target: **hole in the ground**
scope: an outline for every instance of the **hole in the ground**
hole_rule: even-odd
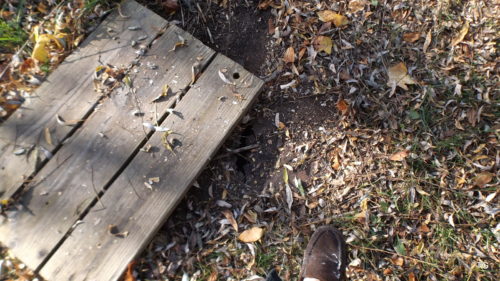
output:
[[[244,176],[246,179],[246,175],[245,166],[249,164],[250,163],[247,157],[250,153],[249,151],[246,151],[236,154],[237,159],[236,160],[236,167],[237,171],[241,172]],[[240,143],[239,145],[243,147],[249,144],[248,139],[250,137],[253,135],[253,126],[249,124],[242,132],[240,138]]]
[[[233,78],[235,79],[239,79],[240,78],[240,74],[238,72],[234,72],[236,73],[233,73]]]

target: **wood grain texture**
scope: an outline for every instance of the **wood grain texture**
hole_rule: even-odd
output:
[[[162,36],[155,41],[151,49],[130,74],[133,86],[119,89],[103,102],[76,133],[40,171],[36,176],[33,184],[21,199],[23,210],[16,212],[12,218],[0,225],[0,241],[32,269],[37,269],[41,263],[75,223],[81,214],[92,202],[96,197],[97,192],[102,191],[146,138],[147,129],[142,126],[143,122],[155,123],[156,119],[167,113],[167,109],[176,101],[176,95],[186,90],[191,82],[192,65],[196,63],[204,67],[215,53],[199,41],[175,26],[170,26]],[[189,45],[169,52],[178,40],[178,34],[187,39]],[[161,102],[151,102],[161,94],[165,85],[169,85],[171,90]],[[137,196],[132,188],[127,187],[125,191]],[[133,112],[143,112],[145,116],[135,116]],[[98,208],[104,207],[99,203]]]
[[[193,182],[256,97],[263,84],[261,80],[244,70],[238,65],[219,53],[197,82],[175,108],[184,118],[170,114],[162,125],[171,129],[173,133],[168,136],[169,141],[179,143],[172,153],[162,145],[162,134],[157,132],[147,143],[161,150],[155,156],[144,153],[138,154],[110,187],[101,199],[106,208],[102,209],[97,203],[40,271],[41,275],[48,280],[117,280],[123,272],[127,265],[147,244],[183,197]],[[108,233],[108,225],[116,225],[118,232],[126,232],[128,236],[121,238]],[[226,77],[235,81],[236,86],[224,83],[217,72],[222,69],[226,69]],[[152,189],[146,188],[144,182],[159,176],[160,182],[152,184]],[[128,191],[133,187],[136,189],[140,197]],[[235,80],[231,78],[237,72],[240,78]]]
[[[93,89],[93,75],[97,66],[102,63],[107,64],[128,66],[136,57],[135,49],[131,47],[131,41],[143,35],[149,36],[142,43],[147,44],[153,40],[158,32],[167,25],[166,21],[149,10],[133,1],[129,0],[122,4],[121,11],[129,18],[124,18],[116,11],[109,15],[106,19],[72,54],[67,57],[35,92],[34,96],[28,99],[18,111],[0,126],[0,198],[10,198],[15,191],[19,188],[26,178],[32,175],[39,167],[39,163],[47,159],[41,147],[51,152],[75,127],[59,125],[56,120],[56,113],[66,120],[81,120],[93,108],[100,97]],[[29,158],[25,155],[18,156],[13,153],[22,148],[28,149],[35,144],[37,153],[31,153]],[[52,145],[46,142],[44,136],[45,127],[51,131]],[[140,26],[139,30],[129,30],[133,26]]]

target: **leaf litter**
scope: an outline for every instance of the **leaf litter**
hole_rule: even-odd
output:
[[[500,126],[494,110],[497,83],[495,37],[499,15],[498,8],[487,1],[456,2],[450,1],[317,1],[250,1],[251,11],[258,9],[270,12],[271,42],[264,75],[270,77],[262,98],[248,119],[264,120],[271,125],[259,135],[260,146],[241,155],[249,164],[245,167],[251,172],[241,173],[233,160],[222,152],[209,164],[206,184],[200,183],[209,195],[204,200],[190,193],[164,226],[169,231],[160,231],[134,267],[134,274],[151,279],[200,280],[262,280],[268,270],[276,265],[283,280],[293,280],[298,274],[304,248],[314,229],[325,224],[333,224],[342,230],[350,247],[348,275],[351,280],[382,280],[386,278],[416,280],[494,280],[498,271],[500,231],[498,200],[498,142]],[[247,5],[224,0],[199,3],[207,18],[211,13],[206,6],[227,14],[238,5]],[[195,19],[203,25],[199,9],[186,11],[186,26]],[[249,240],[241,241],[239,230],[250,230],[260,228]],[[325,11],[336,14],[338,27],[333,18],[323,22],[318,16]],[[228,147],[237,147],[243,128],[230,138]],[[310,117],[322,111],[329,113],[319,120]],[[319,105],[311,108],[311,100]],[[240,180],[242,173],[248,180]]]
[[[206,170],[208,183],[199,185],[208,190],[208,197],[190,194],[166,224],[168,232],[160,232],[150,245],[151,251],[141,257],[143,277],[152,276],[156,272],[161,276],[179,280],[185,271],[190,280],[206,280],[216,271],[219,279],[236,280],[252,279],[263,280],[269,269],[275,266],[283,280],[295,280],[299,273],[303,250],[314,229],[325,224],[333,224],[342,230],[350,248],[348,274],[350,280],[404,279],[409,280],[496,280],[500,230],[497,188],[500,159],[498,152],[499,124],[493,109],[498,74],[495,70],[494,23],[498,23],[499,10],[486,1],[463,3],[443,1],[264,1],[249,1],[249,8],[271,13],[269,21],[263,21],[270,38],[263,69],[267,83],[262,99],[250,114],[250,125],[244,123],[228,141],[227,147],[237,147],[244,129],[251,127],[260,146],[241,155],[248,162],[242,172],[230,157],[221,152]],[[250,249],[239,237],[234,225],[244,230],[265,226],[265,235]],[[232,18],[228,10],[235,11],[246,5],[217,0],[211,4],[199,3],[237,22],[245,18]],[[185,28],[204,26],[191,24],[202,17],[196,11],[185,17]],[[174,240],[180,246],[162,250]],[[205,19],[215,15],[206,8]],[[257,129],[262,123],[269,127]],[[212,36],[218,34],[210,27]]]

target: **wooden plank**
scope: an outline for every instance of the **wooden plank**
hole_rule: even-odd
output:
[[[56,113],[66,120],[81,120],[95,105],[100,95],[94,91],[92,78],[96,67],[101,63],[127,66],[136,58],[135,50],[131,45],[131,41],[141,36],[149,36],[142,43],[147,44],[153,40],[158,32],[167,25],[166,21],[149,10],[134,1],[128,0],[121,5],[122,13],[129,18],[124,18],[116,11],[106,18],[92,34],[59,66],[35,92],[35,97],[28,99],[23,106],[27,109],[20,109],[4,123],[0,127],[0,193],[0,198],[10,198],[26,179],[36,171],[40,163],[46,159],[46,154],[41,152],[41,147],[49,151],[53,150],[75,127],[63,126],[57,124]],[[34,145],[39,153],[31,153],[29,158],[25,155],[17,156],[14,152],[22,148],[28,149]],[[44,136],[45,127],[51,131],[52,146],[46,142]],[[139,26],[140,30],[129,30],[134,26]]]
[[[92,209],[40,271],[41,275],[48,280],[117,280],[128,264],[147,244],[185,194],[192,183],[257,96],[263,82],[224,56],[219,54],[210,65],[197,82],[175,108],[184,118],[170,114],[161,126],[170,128],[174,132],[169,137],[170,142],[175,138],[180,145],[171,152],[162,146],[162,133],[155,133],[147,143],[162,150],[157,155],[138,154],[106,192],[101,199],[106,208],[102,209],[97,203]],[[227,69],[226,76],[230,77],[237,72],[240,78],[236,80],[236,87],[223,82],[218,73],[222,69]],[[109,224],[116,226],[117,231],[127,233],[126,237],[122,238],[111,235],[108,231]],[[146,188],[144,182],[159,176],[159,183],[152,183],[152,190]],[[128,191],[132,186],[136,189],[140,197]]]
[[[196,39],[176,26],[170,26],[163,35],[154,42],[152,48],[140,61],[140,65],[132,70],[130,76],[133,83],[132,89],[125,87],[115,92],[99,106],[96,112],[89,117],[82,128],[72,137],[70,142],[64,144],[57,154],[34,178],[34,184],[20,200],[26,208],[18,212],[8,221],[0,225],[0,240],[18,257],[32,269],[37,269],[76,221],[82,213],[111,180],[146,138],[146,131],[143,126],[143,122],[155,123],[156,119],[166,114],[168,109],[176,101],[176,96],[187,89],[192,79],[192,65],[198,64],[202,67],[206,66],[215,52]],[[188,41],[188,46],[178,48],[174,51],[170,51],[178,40],[179,34]],[[168,95],[159,102],[151,102],[162,93],[165,84],[172,88]],[[144,116],[137,116],[132,113],[138,111],[144,112]],[[133,188],[129,188],[125,191],[135,195]]]

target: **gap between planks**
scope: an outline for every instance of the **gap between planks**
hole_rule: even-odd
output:
[[[122,12],[131,16],[126,19],[121,18],[117,10],[108,16],[84,41],[72,54],[67,57],[35,92],[34,97],[28,98],[21,108],[0,126],[0,194],[0,198],[5,199],[11,198],[27,180],[33,177],[39,169],[47,163],[49,153],[44,153],[43,150],[55,153],[62,141],[75,132],[77,128],[58,125],[56,119],[56,113],[67,120],[81,120],[88,116],[102,97],[94,92],[92,78],[99,60],[105,64],[118,65],[123,64],[128,67],[136,57],[135,50],[129,43],[141,35],[148,35],[143,44],[150,44],[159,32],[167,25],[167,21],[132,0],[127,0],[121,6]],[[46,127],[51,131],[52,144],[48,143],[42,136]],[[34,151],[30,154],[18,156],[13,152],[21,149]],[[141,26],[141,30],[129,30],[130,26]]]
[[[215,53],[191,36],[175,26],[170,26],[164,34],[156,40],[148,54],[141,61],[140,70],[132,80],[137,91],[134,95],[128,87],[114,92],[88,119],[84,127],[76,133],[70,142],[65,144],[58,153],[36,176],[35,180],[42,183],[29,190],[21,199],[26,206],[26,210],[20,211],[11,222],[0,225],[0,239],[11,251],[31,268],[38,269],[61,242],[61,240],[96,198],[93,188],[100,192],[111,183],[118,173],[145,140],[142,123],[146,121],[153,123],[155,111],[161,117],[174,102],[175,93],[183,91],[191,84],[191,66],[197,62],[203,68]],[[171,92],[164,102],[154,104],[153,111],[151,101],[161,93],[165,84],[171,85]],[[187,38],[190,45],[180,48],[174,52],[168,52],[178,40],[178,33]],[[145,112],[143,117],[133,116],[131,112],[138,109]],[[61,160],[70,157],[62,168],[58,168]],[[152,64],[157,64],[157,69],[149,69]]]
[[[160,147],[157,157],[144,153],[139,153],[123,171],[104,194],[101,199],[106,208],[102,209],[96,204],[93,208],[43,267],[40,272],[43,277],[52,280],[118,280],[129,262],[144,248],[180,201],[191,185],[231,131],[248,109],[257,96],[263,82],[220,53],[210,64],[197,82],[175,108],[185,116],[169,115],[161,125],[172,129],[171,137],[175,137],[182,145],[175,148],[173,152],[163,147],[161,133],[156,132],[148,142],[153,147]],[[218,73],[222,69],[228,69],[227,75],[238,72],[241,77],[235,86],[228,85],[221,80]],[[121,239],[108,233],[108,225],[115,225],[118,231],[128,233]],[[152,185],[152,191],[144,186],[144,182],[153,177],[159,177],[160,181]],[[139,192],[140,197],[127,190],[132,186]]]

